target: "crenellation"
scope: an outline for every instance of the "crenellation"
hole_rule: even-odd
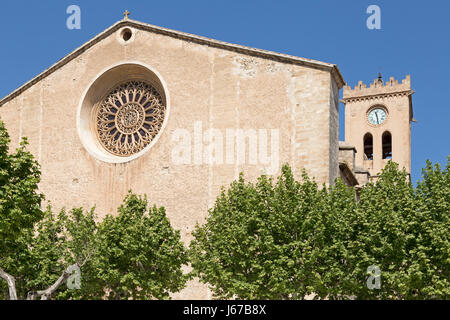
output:
[[[408,75],[400,82],[393,77],[390,77],[388,81],[384,82],[381,78],[377,78],[371,83],[370,83],[369,87],[361,81],[353,88],[349,85],[344,86],[343,95],[343,99],[346,99],[360,97],[373,96],[404,92],[411,92],[411,82],[410,75]]]
[[[397,85],[398,85],[398,80],[395,80],[394,77],[390,77],[389,82],[388,81],[386,85],[388,86],[392,86],[390,87]]]

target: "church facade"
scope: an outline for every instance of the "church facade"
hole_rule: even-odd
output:
[[[181,230],[183,240],[189,243],[195,223],[203,223],[222,186],[228,186],[242,171],[250,181],[264,173],[277,175],[284,163],[289,163],[298,178],[303,168],[320,183],[331,184],[340,176],[351,186],[362,185],[376,175],[389,156],[410,171],[410,122],[412,118],[411,90],[409,77],[400,84],[392,79],[386,84],[379,80],[367,89],[361,82],[355,89],[345,86],[343,101],[346,105],[346,142],[339,142],[339,91],[345,84],[337,65],[227,43],[126,19],[118,22],[0,101],[0,118],[4,121],[12,140],[11,148],[16,148],[23,136],[31,142],[29,148],[41,165],[42,177],[40,189],[55,208],[80,206],[90,208],[95,205],[99,217],[114,213],[128,191],[148,195],[150,202],[164,207],[174,228]],[[209,295],[206,286],[193,282],[174,298],[207,299]],[[391,140],[384,133],[389,132]]]

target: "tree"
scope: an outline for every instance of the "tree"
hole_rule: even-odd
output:
[[[184,275],[181,268],[187,261],[186,251],[180,239],[179,231],[174,230],[166,217],[164,208],[153,207],[147,210],[147,200],[130,193],[125,200],[125,204],[120,206],[118,217],[109,216],[102,222],[97,224],[94,209],[85,212],[82,208],[75,208],[68,212],[64,209],[57,214],[53,213],[50,204],[44,212],[41,207],[44,196],[37,191],[40,178],[39,165],[26,149],[27,142],[25,137],[15,153],[8,153],[10,140],[4,125],[0,120],[0,277],[5,281],[0,281],[0,299],[100,299],[106,297],[113,299],[123,299],[130,298],[145,299],[153,297],[161,299],[169,297],[169,293],[178,291],[185,285],[188,276]],[[63,286],[77,269],[81,272],[78,290],[69,290]]]
[[[38,184],[40,180],[40,172],[38,163],[34,159],[32,154],[26,151],[27,139],[23,139],[15,153],[9,153],[10,139],[3,122],[0,120],[0,276],[8,283],[0,282],[0,298],[9,295],[12,299],[17,298],[17,288],[22,289],[23,280],[20,276],[16,278],[9,273],[14,272],[18,274],[26,273],[31,267],[27,247],[32,238],[35,225],[43,216],[41,209],[41,202],[44,196],[38,192]]]
[[[102,289],[96,293],[98,298],[105,297],[109,299],[148,299],[152,298],[161,299],[169,299],[169,292],[177,292],[184,287],[188,277],[183,274],[182,266],[187,263],[187,256],[185,248],[180,239],[180,232],[172,228],[165,214],[165,208],[155,206],[148,208],[147,198],[138,196],[129,192],[125,199],[124,204],[120,206],[116,217],[109,215],[100,223],[98,232],[99,236],[98,249],[98,254],[93,262],[97,278]]]
[[[439,164],[434,165],[428,160],[426,166],[422,171],[422,179],[418,184],[416,191],[417,200],[416,221],[417,228],[420,232],[417,236],[417,250],[414,251],[414,256],[417,262],[416,268],[412,270],[413,274],[411,281],[411,286],[415,289],[413,297],[428,298],[450,299],[450,238],[449,234],[450,226],[450,157],[448,157],[446,167],[442,170]]]
[[[335,241],[343,243],[346,253],[344,269],[345,286],[329,286],[329,290],[333,297],[340,298],[351,296],[360,299],[448,299],[450,295],[449,271],[450,267],[449,253],[450,249],[449,233],[450,191],[450,176],[447,167],[443,173],[438,164],[434,169],[429,161],[423,172],[423,178],[414,189],[405,170],[399,171],[397,163],[389,162],[383,170],[379,179],[374,183],[369,183],[362,188],[359,201],[354,210],[348,211],[347,219],[353,226],[349,229],[344,226],[343,230],[350,232],[351,238],[340,232],[341,237],[335,237]],[[368,277],[368,269],[372,266],[380,270],[380,284],[377,289],[365,284]]]
[[[86,265],[94,254],[96,249],[95,245],[96,229],[93,210],[85,213],[81,208],[73,209],[67,214],[64,209],[56,216],[49,205],[41,220],[36,223],[33,235],[29,240],[26,247],[19,253],[23,258],[18,264],[18,269],[11,271],[11,277],[21,280],[16,285],[17,296],[9,295],[10,299],[25,299],[32,300],[39,298],[44,301],[53,297],[60,298],[75,297],[80,294],[78,290],[68,290],[63,285],[76,270],[85,272]],[[89,282],[85,281],[81,291],[85,292],[89,290]]]
[[[323,206],[327,195],[326,189],[319,190],[318,185],[304,174],[302,183],[295,181],[289,166],[284,164],[281,175],[274,185],[272,178],[262,174],[255,185],[244,181],[242,173],[237,181],[233,182],[226,193],[224,189],[209,214],[206,223],[202,226],[197,225],[193,233],[194,238],[190,247],[190,256],[195,275],[203,282],[210,284],[215,297],[225,299],[235,297],[241,299],[299,299],[315,291],[313,285],[319,276],[316,271],[321,253],[321,237],[315,234],[323,232],[316,229],[323,217],[320,210]]]
[[[31,274],[34,276],[25,283],[28,290],[27,299],[34,299],[38,297],[42,299],[49,299],[53,297],[57,299],[79,298],[89,294],[97,286],[92,276],[92,261],[97,253],[97,227],[94,209],[85,212],[82,208],[75,208],[68,212],[64,208],[56,216],[49,205],[43,219],[38,223],[35,234],[29,246],[33,268]],[[79,272],[78,287],[69,289],[64,285],[71,275],[78,276],[75,272]],[[43,291],[39,288],[48,288]]]
[[[80,207],[67,212],[63,209],[56,216],[52,211],[50,205],[43,214],[43,218],[36,223],[34,233],[21,253],[25,255],[26,269],[21,269],[20,277],[22,285],[18,298],[25,299],[104,299],[148,299],[152,298],[163,299],[169,298],[169,293],[179,291],[186,283],[188,276],[183,274],[182,265],[187,264],[187,255],[178,231],[174,230],[166,217],[164,208],[153,207],[147,210],[147,200],[130,192],[125,199],[124,204],[120,206],[118,217],[108,216],[102,222],[96,223],[94,209],[86,212]],[[74,290],[63,286],[76,268],[80,271],[79,287]]]
[[[265,299],[301,299],[310,294],[316,298],[347,299],[448,299],[450,295],[449,275],[450,267],[449,250],[450,175],[448,162],[445,170],[427,163],[422,180],[415,189],[404,170],[400,171],[397,164],[389,162],[376,182],[366,184],[360,191],[360,201],[355,201],[355,190],[346,186],[338,179],[333,187],[320,187],[304,173],[301,182],[294,180],[289,166],[285,165],[275,185],[268,176],[262,175],[255,184],[244,182],[243,175],[219,196],[204,225],[197,225],[193,233],[194,238],[190,247],[193,274],[210,285],[216,298]],[[370,274],[371,270],[382,274]]]
[[[346,249],[345,266],[344,270],[349,274],[345,277],[346,287],[335,287],[330,290],[335,298],[350,296],[360,299],[381,299],[408,298],[407,292],[410,288],[407,284],[410,274],[410,269],[414,261],[411,256],[410,248],[417,248],[415,241],[415,212],[416,208],[414,190],[405,171],[399,171],[397,163],[389,162],[383,170],[377,182],[367,184],[361,189],[359,201],[353,210],[348,212],[346,219],[350,220],[351,226],[351,237],[344,236],[335,240],[342,243]],[[380,270],[382,283],[378,289],[366,284],[368,273],[372,270]]]
[[[95,226],[93,212],[83,214],[82,209],[74,209],[67,216],[64,210],[56,217],[49,206],[45,212],[41,208],[41,204],[45,197],[39,192],[40,172],[39,165],[31,153],[26,150],[27,140],[23,138],[19,147],[14,153],[9,153],[10,139],[3,122],[0,120],[0,276],[4,281],[0,281],[0,299],[33,299],[37,298],[48,299],[55,293],[71,274],[67,269],[70,265],[79,267],[83,266],[91,254],[93,247],[89,244],[93,239]]]
[[[329,188],[318,211],[321,216],[321,220],[314,226],[318,252],[319,252],[314,270],[316,277],[315,281],[310,284],[315,299],[339,299],[350,298],[351,294],[347,293],[353,281],[352,267],[349,263],[353,254],[351,245],[349,245],[359,233],[359,222],[356,212],[357,205],[356,198],[356,193],[354,188],[349,188],[341,179],[337,179],[335,185]]]

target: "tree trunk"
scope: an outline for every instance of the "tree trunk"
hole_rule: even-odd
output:
[[[2,269],[0,267],[0,277],[4,279],[8,284],[9,292],[9,296],[10,300],[17,300],[17,293],[15,283],[15,278],[7,273]]]

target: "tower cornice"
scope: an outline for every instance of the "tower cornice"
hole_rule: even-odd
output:
[[[371,100],[376,100],[389,97],[410,96],[416,92],[413,90],[405,90],[407,91],[402,91],[386,93],[382,93],[357,96],[349,97],[344,97],[342,100],[343,103],[360,101]]]

